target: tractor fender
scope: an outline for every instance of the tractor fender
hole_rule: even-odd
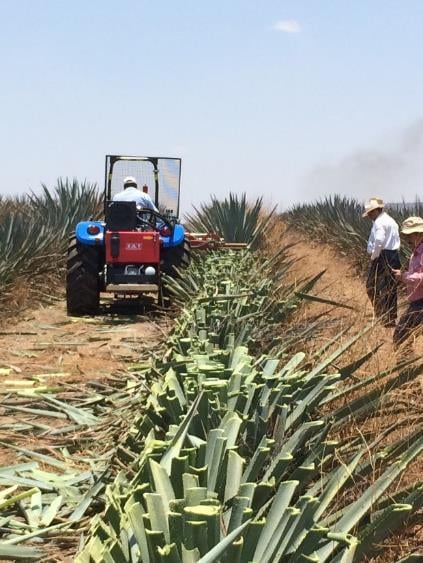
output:
[[[184,227],[180,224],[175,224],[174,228],[171,236],[160,236],[164,248],[167,248],[181,245],[183,243],[185,236],[185,231]]]
[[[75,234],[77,241],[83,245],[92,246],[104,246],[104,241],[105,223],[98,221],[83,221],[78,223],[75,230]],[[88,230],[89,227],[98,227],[99,229],[98,234],[90,234]]]

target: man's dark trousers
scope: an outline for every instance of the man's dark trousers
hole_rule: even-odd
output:
[[[368,296],[373,305],[375,313],[378,318],[382,318],[384,324],[389,325],[395,323],[397,316],[397,282],[393,274],[391,269],[400,269],[401,265],[398,250],[383,250],[377,259],[371,261],[366,286]]]

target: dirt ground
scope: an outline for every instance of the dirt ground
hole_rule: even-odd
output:
[[[19,432],[19,423],[46,424],[50,427],[64,424],[60,419],[45,419],[20,411],[14,412],[9,406],[31,407],[31,393],[34,399],[48,389],[53,389],[57,398],[63,400],[82,400],[103,386],[120,388],[130,377],[128,370],[131,364],[147,356],[163,339],[170,321],[156,314],[129,314],[116,309],[92,318],[84,317],[67,317],[64,302],[60,300],[57,304],[29,311],[19,320],[9,319],[0,326],[0,443],[4,440],[20,446],[28,447],[32,445],[38,432],[27,429]],[[11,464],[17,461],[15,450],[0,445],[0,465]]]
[[[3,367],[9,367],[23,379],[32,377],[41,372],[60,372],[66,374],[60,381],[71,383],[84,382],[86,378],[106,378],[120,370],[124,370],[128,363],[137,360],[148,348],[151,344],[157,342],[164,333],[159,320],[155,320],[153,316],[108,314],[90,318],[84,317],[67,317],[64,302],[29,312],[24,319],[16,323],[12,321],[0,328],[0,360]]]
[[[328,316],[334,320],[334,329],[339,331],[346,326],[352,326],[357,332],[370,324],[374,325],[371,331],[358,345],[363,350],[369,350],[377,344],[383,344],[368,365],[368,369],[384,369],[392,365],[397,359],[392,342],[393,329],[381,326],[374,317],[373,310],[366,293],[364,281],[351,265],[347,258],[343,258],[328,246],[304,240],[303,236],[293,231],[289,230],[284,233],[284,243],[294,245],[291,253],[300,259],[294,263],[290,273],[291,281],[300,280],[307,276],[313,276],[325,269],[323,277],[317,282],[312,294],[339,302],[348,305],[353,309],[335,308]],[[307,317],[329,309],[328,305],[312,302],[304,307],[302,314]],[[414,353],[418,356],[423,357],[423,337],[420,336],[414,343]],[[406,307],[406,298],[400,291],[399,298],[399,316]],[[324,339],[333,335],[334,330],[329,330],[322,336],[322,341],[313,343],[316,348],[324,343]]]

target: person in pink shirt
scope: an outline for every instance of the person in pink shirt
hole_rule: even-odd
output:
[[[405,284],[408,299],[409,303],[407,311],[402,315],[394,331],[393,339],[395,345],[399,345],[406,341],[418,327],[423,327],[423,218],[419,217],[409,217],[403,223],[401,232],[406,235],[410,244],[413,249],[413,253],[410,259],[408,270],[405,273],[400,270],[392,270],[397,280]]]

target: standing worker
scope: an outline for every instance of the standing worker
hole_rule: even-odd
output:
[[[395,326],[397,315],[397,282],[392,270],[401,269],[399,254],[400,241],[398,224],[384,210],[384,203],[382,199],[375,197],[366,202],[363,216],[371,219],[373,223],[367,247],[367,251],[370,256],[370,264],[366,286],[368,296],[373,305],[376,316],[382,320],[385,327]]]
[[[409,217],[403,223],[401,232],[406,235],[408,241],[413,249],[413,253],[410,259],[408,271],[402,273],[399,269],[394,271],[394,274],[399,281],[405,284],[409,303],[407,311],[402,315],[396,328],[393,337],[395,345],[399,345],[406,341],[413,331],[420,326],[423,327],[423,218],[419,217]]]

